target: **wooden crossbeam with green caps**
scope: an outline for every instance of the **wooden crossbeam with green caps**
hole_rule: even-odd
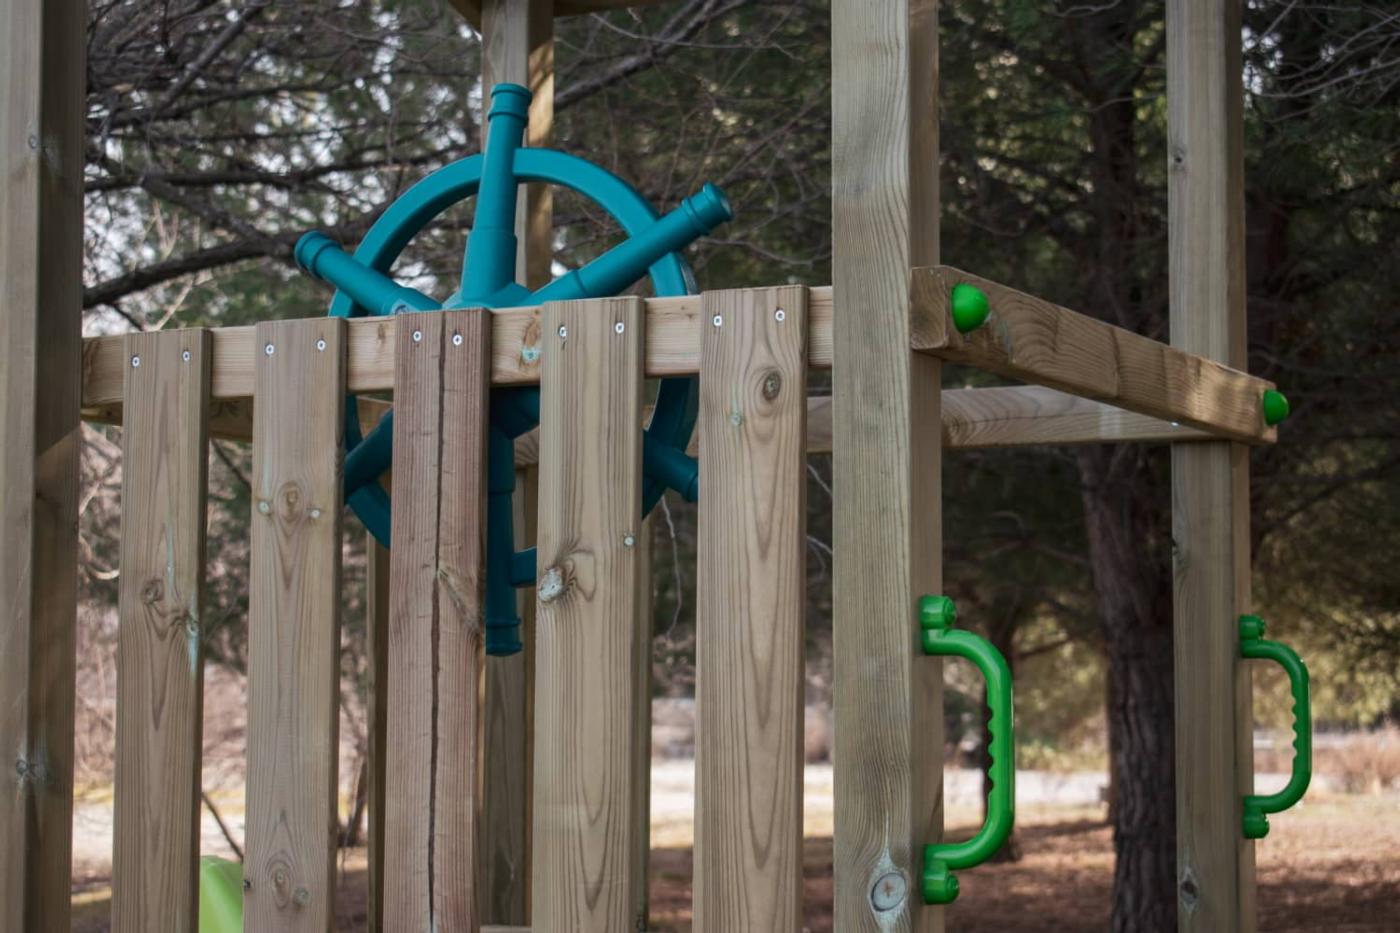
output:
[[[45,485],[75,470],[76,446],[43,447],[30,424],[120,423],[127,469],[123,481],[113,922],[122,929],[328,929],[334,924],[337,700],[344,509],[354,511],[388,554],[387,594],[369,620],[378,633],[371,923],[377,929],[564,931],[646,929],[649,565],[638,539],[647,515],[668,489],[699,507],[695,929],[796,931],[802,927],[802,705],[807,451],[832,452],[836,484],[836,920],[838,930],[935,930],[964,873],[994,855],[1014,824],[1015,736],[1011,676],[999,651],[965,628],[941,586],[941,448],[1170,441],[1208,469],[1228,469],[1237,445],[1275,443],[1289,404],[1276,386],[1189,344],[1166,344],[945,264],[937,256],[936,3],[836,0],[833,7],[833,286],[700,287],[684,253],[733,217],[725,193],[709,183],[663,213],[615,172],[559,147],[526,145],[542,69],[540,19],[625,7],[625,2],[528,2],[534,35],[499,1],[453,5],[533,73],[489,87],[484,148],[432,172],[391,202],[354,248],[310,230],[295,249],[298,264],[335,291],[324,318],[81,339],[74,296],[81,288],[81,223],[57,235],[37,217],[77,209],[65,184],[81,177],[82,69],[67,69],[42,91],[20,55],[7,60],[0,127],[45,126],[66,158],[50,163],[5,150],[4,204],[25,206],[0,250],[18,340],[4,351],[18,394],[7,394],[6,473],[31,481],[5,513],[6,557],[62,573],[6,576],[0,602],[29,608],[0,621],[0,643],[21,646],[5,661],[5,726],[24,778],[0,800],[1,928],[66,929],[73,762],[41,755],[34,736],[72,743],[74,671],[52,659],[72,645],[77,501]],[[199,858],[197,832],[208,444],[214,435],[253,443],[247,857],[242,866]],[[1203,706],[1186,704],[1183,725],[1219,747],[1191,762],[1178,808],[1194,858],[1238,858],[1308,786],[1311,749],[1307,667],[1240,604],[1238,570],[1185,582],[1192,604],[1232,607],[1230,618],[1178,621],[1214,677],[1227,716],[1247,707],[1235,674],[1247,658],[1278,662],[1292,679],[1297,734],[1292,780],[1278,795],[1240,794],[1234,722],[1205,729]],[[985,825],[966,843],[941,839],[941,661],[969,659],[987,682],[992,782]],[[530,779],[516,825],[523,878],[505,908],[483,882],[496,841],[482,754],[491,659],[532,654],[512,701],[533,711],[506,780]],[[613,219],[624,239],[591,262],[545,281],[521,281],[520,251],[550,254],[520,209],[525,184],[571,190]],[[457,291],[441,300],[394,279],[394,261],[434,220],[466,200],[475,204]],[[8,0],[11,46],[42,49],[45,65],[82,42],[82,16],[52,17],[37,0]],[[1192,876],[1239,930],[1253,925],[1250,869]],[[1236,108],[1200,108],[1191,130],[1223,141],[1209,172],[1227,173]],[[1024,385],[943,391],[942,362],[972,366]],[[1181,190],[1187,224],[1217,223],[1228,209]],[[1184,280],[1240,258],[1190,252],[1173,267]],[[40,392],[38,361],[69,369],[72,394]],[[1184,314],[1238,321],[1243,305],[1198,301]],[[808,397],[808,374],[833,369],[831,396]],[[1191,527],[1192,532],[1238,548],[1239,528]],[[1202,827],[1196,809],[1234,813],[1233,825]],[[1234,44],[1227,18],[1192,25]],[[517,514],[523,492],[536,501],[533,531]],[[1175,506],[1194,516],[1204,507],[1186,487]],[[1182,73],[1181,95],[1213,93]],[[177,699],[161,716],[148,715],[157,694]],[[1188,912],[1183,928],[1225,928]],[[861,397],[872,385],[890,393],[878,407]]]

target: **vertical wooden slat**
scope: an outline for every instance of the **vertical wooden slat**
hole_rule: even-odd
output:
[[[544,310],[540,478],[532,892],[532,925],[539,930],[615,932],[629,928],[636,897],[633,869],[637,834],[627,828],[634,807],[635,751],[632,706],[636,698],[636,653],[641,624],[636,615],[637,537],[640,532],[643,309],[639,298],[621,298],[547,304]]]
[[[383,931],[385,827],[388,727],[387,703],[388,691],[388,645],[390,590],[390,552],[370,534],[366,533],[367,571],[366,613],[367,645],[370,678],[367,711],[369,739],[369,788],[367,844],[368,880],[367,926],[371,933]]]
[[[835,756],[835,924],[842,931],[938,930],[942,928],[942,909],[923,906],[917,892],[924,844],[937,841],[942,831],[942,665],[920,652],[916,611],[918,596],[941,591],[941,369],[936,359],[910,353],[909,269],[938,263],[938,0],[835,0],[833,7],[833,275],[835,300],[833,385]]]
[[[534,591],[525,589],[522,593],[522,652],[512,657],[487,657],[487,673],[483,853],[484,921],[491,923],[524,925],[529,920],[531,741],[534,657]],[[484,86],[506,81],[522,84],[533,92],[525,141],[531,147],[548,147],[552,141],[554,90],[553,0],[485,0],[481,5]],[[520,281],[536,289],[552,279],[552,188],[543,184],[531,184],[520,189],[517,216]],[[534,543],[533,517],[527,520],[521,511],[533,513],[537,471],[517,471],[517,545],[522,548]]]
[[[484,627],[486,436],[491,316],[482,310],[406,315],[397,320],[393,474],[397,492],[392,520],[388,759],[394,763],[387,780],[385,917],[393,929],[477,931],[480,927],[477,866]]]
[[[1241,835],[1241,795],[1252,791],[1252,712],[1249,667],[1238,660],[1237,618],[1250,607],[1249,470],[1247,446],[1226,441],[1172,446],[1173,531],[1175,574],[1174,627],[1176,700],[1176,760],[1178,924],[1181,931],[1255,929],[1254,843]],[[1246,369],[1241,3],[1237,0],[1208,4],[1171,0],[1167,6],[1169,191],[1170,327],[1173,346]]]
[[[651,517],[646,517],[636,538],[637,560],[637,578],[635,593],[639,635],[636,646],[636,669],[635,696],[632,707],[634,735],[633,761],[633,808],[629,824],[634,838],[632,874],[635,899],[630,930],[643,931],[649,928],[651,725],[653,618],[654,596],[652,582],[652,562],[654,523]]]
[[[343,413],[345,388],[345,328],[343,319],[267,322],[256,325],[253,499],[249,609],[248,839],[245,866],[245,930],[329,930],[334,920],[334,854],[337,830],[338,716]]]
[[[0,930],[66,930],[70,920],[77,562],[79,419],[81,341],[85,87],[85,6],[76,0],[5,0],[0,3],[0,39],[6,50],[0,61],[0,113],[0,750]]]
[[[123,474],[120,553],[119,620],[112,925],[115,931],[194,931],[198,919],[197,874],[203,678],[202,601],[206,525],[210,335],[203,329],[129,335],[126,340],[126,369],[123,398]]]
[[[700,414],[701,504],[699,516],[697,607],[695,923],[696,933],[724,933],[735,930],[800,931],[801,913],[805,566],[806,290],[790,288],[706,292],[703,298]]]

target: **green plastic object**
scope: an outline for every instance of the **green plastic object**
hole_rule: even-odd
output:
[[[1280,423],[1287,418],[1290,412],[1290,405],[1285,395],[1280,391],[1273,389],[1266,389],[1262,401],[1264,418],[1267,425],[1274,426]]]
[[[927,655],[960,657],[973,662],[986,681],[990,718],[988,730],[991,786],[984,824],[972,838],[964,842],[931,844],[925,847],[921,894],[927,904],[949,904],[958,897],[959,883],[953,872],[973,867],[990,859],[1006,841],[1013,827],[1015,794],[1015,751],[1013,690],[1010,671],[1003,655],[986,640],[970,632],[954,628],[957,607],[947,596],[924,596],[920,602],[919,611],[923,651]]]
[[[973,285],[966,283],[959,283],[953,287],[951,297],[951,310],[954,326],[961,334],[966,334],[980,327],[988,318],[990,311],[988,299],[985,293]]]
[[[243,933],[243,868],[241,864],[217,857],[206,856],[200,858],[199,919],[199,933]]]
[[[1243,832],[1247,839],[1263,839],[1269,831],[1268,814],[1281,812],[1298,803],[1304,795],[1310,783],[1312,768],[1312,723],[1311,719],[1308,670],[1296,652],[1281,643],[1264,640],[1265,622],[1257,616],[1242,615],[1239,620],[1241,656],[1248,659],[1270,660],[1280,665],[1288,675],[1293,699],[1294,729],[1293,745],[1295,752],[1290,779],[1281,791],[1267,795],[1246,795],[1243,799]]]

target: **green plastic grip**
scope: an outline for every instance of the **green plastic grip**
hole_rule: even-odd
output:
[[[954,628],[957,607],[947,596],[925,596],[920,600],[919,611],[923,652],[927,655],[960,657],[972,662],[980,671],[986,682],[990,718],[988,730],[991,786],[984,824],[972,838],[963,842],[925,845],[922,884],[923,899],[929,904],[949,904],[958,896],[959,882],[951,872],[973,867],[990,859],[1007,840],[1014,822],[1015,751],[1013,691],[1010,670],[1002,654],[986,640],[970,632]]]
[[[243,933],[243,866],[239,863],[211,856],[200,857],[199,868],[199,904],[198,927],[200,933]]]
[[[1296,652],[1281,643],[1264,640],[1265,622],[1257,616],[1242,615],[1239,620],[1240,646],[1241,656],[1247,659],[1271,660],[1280,665],[1288,676],[1293,697],[1294,731],[1293,747],[1295,751],[1290,778],[1284,788],[1277,793],[1265,795],[1245,795],[1243,799],[1243,834],[1248,839],[1263,839],[1269,831],[1268,814],[1281,812],[1296,804],[1303,796],[1310,783],[1312,768],[1312,731],[1308,670]]]

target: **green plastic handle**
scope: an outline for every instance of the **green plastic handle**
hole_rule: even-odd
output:
[[[923,652],[928,655],[961,657],[972,662],[985,678],[990,716],[988,731],[991,787],[983,826],[972,838],[963,842],[925,845],[921,893],[927,904],[947,904],[956,899],[960,886],[952,871],[974,867],[990,859],[1007,840],[1014,822],[1015,748],[1012,681],[1009,668],[1002,654],[986,640],[970,632],[955,629],[956,609],[952,600],[945,596],[926,596],[921,599],[919,609]]]
[[[1281,791],[1267,795],[1246,795],[1243,799],[1243,830],[1245,838],[1258,839],[1265,837],[1269,830],[1268,814],[1281,812],[1296,804],[1303,796],[1310,783],[1312,768],[1312,727],[1309,690],[1309,673],[1298,654],[1285,644],[1264,640],[1265,622],[1257,616],[1242,615],[1239,620],[1241,656],[1248,659],[1272,660],[1281,666],[1288,675],[1293,698],[1294,732],[1293,746],[1295,751],[1290,779]]]
[[[212,856],[203,856],[199,863],[199,933],[243,933],[243,868],[241,864]]]

